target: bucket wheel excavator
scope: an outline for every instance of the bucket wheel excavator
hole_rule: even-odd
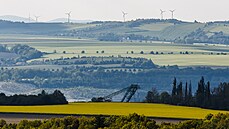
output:
[[[136,84],[131,84],[130,86],[122,89],[118,91],[103,97],[94,97],[90,100],[93,102],[111,102],[113,97],[125,92],[125,93],[122,99],[121,98],[121,102],[129,102],[138,89],[140,89],[140,86]]]

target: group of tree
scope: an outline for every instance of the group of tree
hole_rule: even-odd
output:
[[[12,105],[17,106],[15,105],[20,106],[33,105],[49,105],[64,104],[68,104],[68,103],[65,97],[60,91],[56,90],[51,94],[48,94],[43,90],[41,94],[35,95],[19,95],[7,96],[3,93],[0,93],[0,105]]]
[[[107,33],[105,34],[101,34],[98,38],[99,41],[121,41],[122,39],[122,37],[113,33]]]
[[[122,68],[126,68],[127,66],[133,68],[143,68],[141,69],[150,68],[155,68],[156,66],[151,59],[140,58],[122,57],[87,57],[83,56],[85,57],[79,57],[65,58],[53,59],[47,60],[49,59],[42,61],[34,61],[28,64],[33,65],[70,65],[80,65],[85,64],[83,65],[90,64],[91,64],[95,66],[98,65],[109,65],[113,64],[115,65],[120,64]]]
[[[185,22],[177,20],[178,19],[136,19],[138,20],[130,21],[128,24],[128,26],[131,27],[138,27],[145,24],[160,23],[167,23],[165,22],[169,23],[178,24],[185,23]]]
[[[8,45],[0,45],[0,52],[13,53],[18,55],[20,57],[18,57],[11,59],[12,61],[16,63],[17,62],[23,62],[31,59],[40,58],[43,54],[42,52],[37,50],[34,48],[27,45],[17,44],[9,47]]]
[[[146,36],[134,34],[122,34],[124,35],[118,34],[120,35],[113,33],[103,33],[99,35],[97,39],[100,41],[135,41],[133,40],[138,41],[158,41],[159,39],[158,37]]]
[[[75,117],[71,116],[62,118],[53,118],[48,120],[40,121],[42,120],[37,120],[33,121],[23,120],[17,124],[9,124],[4,120],[0,120],[0,128],[3,129],[33,129],[31,128],[38,129],[228,129],[229,121],[229,114],[220,114],[214,115],[210,114],[205,117],[204,119],[190,120],[189,120],[175,124],[176,123],[166,123],[164,122],[158,125],[155,121],[144,116],[141,116],[137,114],[131,114],[127,116],[110,116],[106,117],[102,116],[88,117]]]
[[[15,27],[16,28],[21,28],[26,27],[24,28],[28,27],[25,23],[21,22],[15,22],[4,20],[0,20],[0,28],[3,29],[7,29]]]
[[[203,76],[200,81],[198,83],[197,89],[194,95],[193,96],[191,81],[188,85],[187,81],[184,87],[182,82],[180,82],[177,86],[177,82],[176,77],[173,82],[173,86],[171,94],[167,92],[162,92],[161,94],[155,89],[149,91],[146,97],[146,102],[153,103],[162,103],[175,105],[194,106],[199,107],[212,109],[229,110],[229,83],[220,83],[218,87],[213,87],[215,88],[211,89],[210,84],[210,82],[205,83],[204,78]]]
[[[38,58],[40,58],[43,54],[42,52],[37,50],[34,48],[27,45],[17,44],[18,45],[14,45],[10,50],[10,52],[15,53],[21,56],[22,59],[28,60]]]
[[[175,42],[184,43],[189,43],[187,44],[194,43],[212,43],[217,44],[219,43],[224,44],[228,44],[229,42],[229,36],[223,32],[222,31],[218,32],[212,32],[210,36],[204,31],[205,30],[200,28],[186,36],[182,39],[175,39]]]
[[[120,89],[130,84],[139,84],[146,90],[150,90],[153,86],[161,91],[167,91],[171,90],[171,80],[175,76],[181,80],[192,80],[193,85],[198,83],[200,77],[204,75],[207,80],[211,81],[211,85],[218,85],[219,81],[222,82],[227,82],[229,75],[229,69],[213,69],[200,67],[198,68],[186,68],[180,69],[176,66],[161,67],[157,68],[143,69],[137,72],[133,72],[134,67],[128,68],[128,67],[120,69],[109,68],[103,67],[84,67],[76,65],[57,69],[50,68],[50,67],[38,69],[0,68],[0,81],[11,81],[19,83],[26,83],[33,84],[40,88],[62,88],[80,86],[91,86],[97,88],[116,88]],[[146,66],[150,66],[150,62],[146,62],[140,65]],[[196,85],[192,87],[196,90]]]

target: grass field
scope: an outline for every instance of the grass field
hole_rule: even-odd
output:
[[[63,46],[55,47],[55,48],[48,44],[44,44],[44,46],[41,44],[29,44],[32,46],[42,51],[48,52],[52,52],[55,50],[59,53],[53,54],[43,56],[48,59],[53,59],[63,57],[71,57],[80,55],[81,56],[112,56],[112,55],[116,56],[120,55],[126,57],[141,57],[145,58],[152,59],[154,63],[163,66],[171,65],[188,66],[202,66],[200,65],[209,66],[228,66],[229,62],[229,55],[216,55],[216,53],[227,52],[229,51],[229,47],[225,46],[214,46],[192,45],[182,45],[163,43],[156,43],[158,42],[150,43],[122,43],[108,42],[86,41],[76,41],[75,43],[65,44],[67,46]],[[184,52],[186,51],[195,53],[191,55],[184,55],[178,53]],[[152,51],[161,53],[162,52],[165,54],[154,55],[148,54]],[[97,54],[96,51],[106,51],[102,55],[101,53]],[[81,54],[82,49],[86,51],[86,54]],[[67,52],[67,54],[62,54],[63,50]],[[144,51],[145,54],[140,54],[140,51]],[[169,55],[170,51],[174,53],[173,55]],[[214,55],[208,55],[213,51]],[[134,51],[134,54],[130,54],[131,51]],[[55,44],[58,46],[60,44]]]
[[[226,111],[212,110],[196,108],[191,107],[173,106],[161,104],[156,104],[136,103],[71,103],[67,105],[40,106],[0,106],[0,112],[15,113],[41,113],[62,114],[77,114],[98,115],[127,115],[131,113],[138,113],[138,114],[147,116],[152,117],[173,118],[185,118],[200,119],[205,117],[208,113],[216,114],[220,112],[223,113],[229,113],[229,112]]]
[[[136,27],[143,30],[154,31],[161,31],[168,27],[174,25],[171,23],[153,23],[149,24],[146,24],[139,27]]]
[[[211,25],[210,27],[205,28],[205,31],[209,33],[220,32],[222,31],[224,34],[229,35],[229,25],[227,24],[213,24],[215,25]]]
[[[42,58],[37,60],[43,60],[44,58],[49,59],[54,59],[63,57],[86,56],[116,56],[120,55],[126,57],[141,57],[145,58],[152,59],[155,64],[163,66],[171,65],[188,66],[229,66],[229,55],[216,55],[222,52],[229,53],[229,46],[211,45],[205,45],[201,44],[193,45],[186,45],[169,43],[157,42],[148,43],[142,42],[143,43],[137,42],[103,42],[92,40],[81,39],[71,38],[63,38],[53,37],[43,36],[45,37],[39,36],[15,35],[0,35],[0,43],[15,44],[27,44],[41,51],[51,53],[55,50],[58,52],[55,54],[50,54],[46,55]],[[152,51],[161,53],[162,51],[164,54],[155,55],[149,54]],[[186,52],[186,51],[195,53],[187,55],[179,54],[181,52]],[[105,53],[96,53],[96,51],[105,51]],[[87,52],[84,54],[80,54],[83,50]],[[67,53],[63,55],[63,51],[66,51]],[[141,51],[144,51],[144,54],[140,54]],[[132,50],[135,54],[130,54]],[[167,54],[171,52],[175,54]],[[212,53],[215,55],[208,55]]]

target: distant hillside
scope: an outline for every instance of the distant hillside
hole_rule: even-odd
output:
[[[10,15],[2,15],[4,16],[0,16],[0,20],[15,22],[22,22],[26,23],[35,22],[34,18],[26,18],[18,16]],[[65,23],[69,20],[66,18],[56,18],[58,19],[54,19],[47,22],[48,23]],[[71,23],[89,23],[94,21],[91,20],[79,20],[71,19]]]
[[[0,19],[3,20],[15,22],[26,22],[26,23],[30,22],[34,22],[34,21],[31,17],[31,19],[17,16],[11,15],[3,15],[5,16],[0,16]]]
[[[53,35],[71,37],[91,38],[96,39],[103,41],[131,41],[135,40],[142,41],[164,41],[180,43],[198,43],[229,44],[229,21],[221,21],[204,23],[192,22],[186,22],[174,19],[161,20],[159,19],[139,19],[131,21],[126,22],[108,21],[107,22],[99,21],[87,23],[66,23],[67,20],[65,18],[62,18],[51,21],[53,23],[26,23],[16,22],[0,21],[0,33],[6,33],[32,34]],[[85,20],[80,22],[86,22]]]
[[[162,20],[158,19],[138,19],[138,20],[126,22],[125,23],[121,22],[94,22],[90,24],[97,24],[96,26],[79,30],[70,31],[64,35],[68,36],[68,34],[75,36],[83,37],[96,38],[102,41],[122,41],[124,40],[129,41],[133,40],[148,41],[153,41],[153,40],[174,42],[181,43],[200,43],[229,44],[229,22],[225,21],[221,21],[205,23],[198,23],[197,21],[193,22],[186,22],[173,19]]]
[[[150,19],[138,19],[138,20],[126,22],[125,23],[121,22],[94,22],[90,24],[97,24],[96,26],[88,28],[85,28],[78,31],[73,30],[73,31],[68,33],[74,34],[78,36],[83,36],[92,38],[96,38],[100,40],[105,40],[105,41],[110,39],[111,41],[130,40],[164,40],[169,41],[174,40],[177,38],[183,38],[187,35],[199,28],[203,26],[201,23],[195,23],[185,22],[177,20],[170,20]]]
[[[56,18],[58,19],[54,19],[48,22],[52,23],[65,23],[69,20],[66,18]],[[89,23],[94,21],[91,20],[77,20],[71,19],[71,21],[69,22],[74,23]]]
[[[0,20],[0,34],[25,34],[48,35],[53,35],[60,34],[60,33],[79,28],[91,26],[92,25],[87,24],[71,23],[73,24],[63,23],[29,23],[19,22],[15,22]]]

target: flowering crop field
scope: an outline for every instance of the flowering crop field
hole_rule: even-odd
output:
[[[228,111],[211,110],[191,107],[175,106],[160,104],[137,103],[136,103],[71,103],[67,105],[62,105],[40,106],[0,106],[0,112],[5,113],[29,113],[50,114],[65,114],[92,115],[127,115],[132,113],[136,113],[142,115],[149,116],[147,117],[169,118],[176,118],[197,119],[201,119],[205,117],[206,115],[210,113],[214,114],[221,113],[229,113]]]

